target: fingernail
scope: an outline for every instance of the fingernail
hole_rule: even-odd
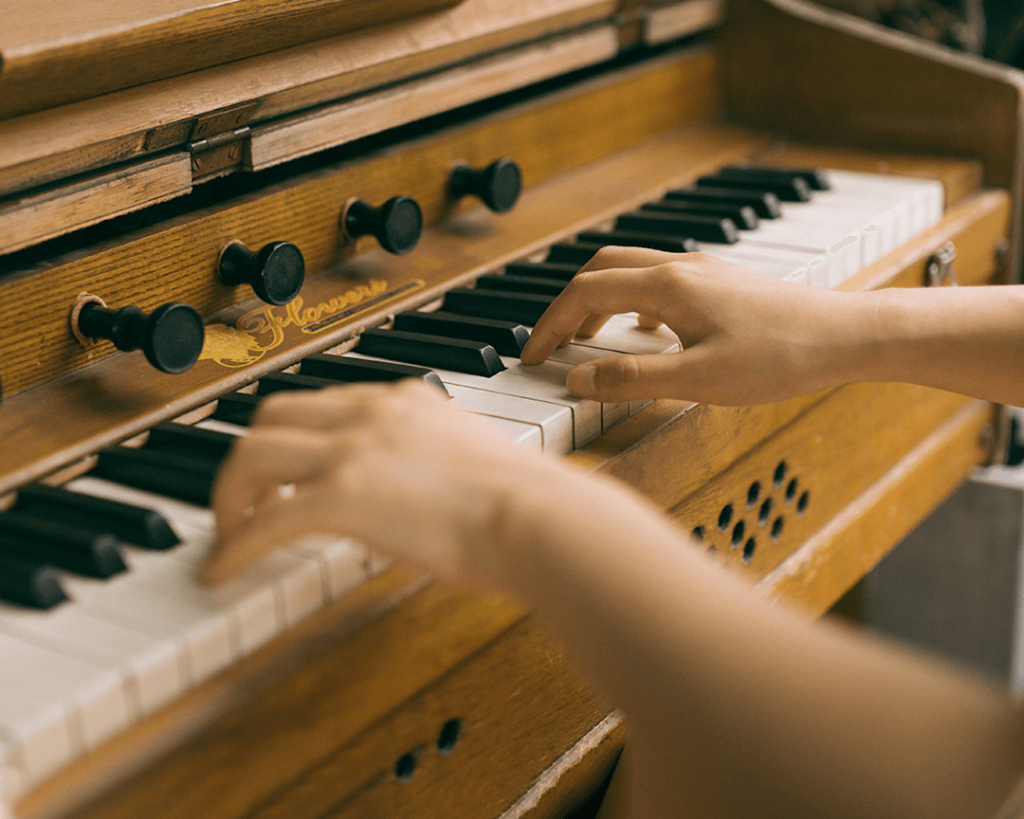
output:
[[[591,398],[596,392],[596,386],[597,368],[591,365],[581,365],[572,370],[567,379],[567,387],[574,396],[581,398]]]

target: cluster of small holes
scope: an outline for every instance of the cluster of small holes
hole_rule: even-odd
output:
[[[717,521],[717,530],[729,537],[729,550],[742,549],[741,555],[744,563],[751,563],[757,550],[759,532],[777,542],[783,535],[786,525],[786,507],[791,507],[796,516],[805,515],[811,494],[801,487],[799,478],[791,474],[788,463],[784,460],[778,462],[771,475],[770,489],[765,492],[765,482],[753,481],[747,489],[744,507],[756,516],[756,526],[736,513],[738,504],[728,503],[721,508]],[[710,552],[717,552],[717,543],[708,542],[711,538],[707,527],[700,525],[691,529],[694,540],[705,544]],[[782,497],[772,497],[771,492],[780,492]]]
[[[442,725],[435,743],[436,749],[441,755],[449,755],[456,746],[461,736],[462,723],[461,719],[450,719]],[[415,773],[418,765],[418,756],[423,749],[421,748],[402,754],[394,764],[394,773],[397,780],[404,783],[410,781]]]

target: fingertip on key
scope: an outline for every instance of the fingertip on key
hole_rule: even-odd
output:
[[[596,393],[597,387],[596,383],[597,375],[597,369],[592,365],[587,364],[578,366],[567,375],[567,388],[572,395],[578,398],[592,398]]]

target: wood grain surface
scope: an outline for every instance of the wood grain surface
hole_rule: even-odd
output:
[[[458,0],[190,0],[137,0],[131,3],[111,3],[106,0],[86,0],[71,7],[61,0],[6,0],[0,36],[0,118],[46,108],[359,29],[382,24],[456,4]]]

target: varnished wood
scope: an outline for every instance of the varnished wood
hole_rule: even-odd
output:
[[[234,238],[253,248],[282,238],[297,244],[304,254],[310,279],[301,294],[306,304],[317,304],[371,277],[395,285],[420,278],[432,286],[479,274],[502,262],[549,242],[589,219],[591,223],[621,204],[623,195],[637,197],[639,179],[664,178],[664,170],[651,160],[644,160],[645,176],[631,181],[627,161],[611,159],[607,172],[620,175],[619,185],[595,192],[594,207],[573,204],[573,223],[558,215],[555,195],[567,202],[574,198],[565,177],[570,170],[606,157],[680,125],[708,117],[714,112],[715,62],[704,50],[661,64],[658,71],[630,72],[626,82],[604,79],[449,132],[354,162],[332,167],[124,237],[118,241],[48,261],[43,269],[22,271],[0,281],[0,326],[23,329],[6,337],[8,354],[0,363],[4,397],[115,353],[108,342],[84,350],[70,334],[66,316],[82,291],[150,309],[168,300],[185,301],[207,317],[253,295],[249,287],[227,288],[215,276],[220,248]],[[338,219],[345,201],[355,196],[377,203],[399,194],[412,195],[420,204],[428,224],[453,215],[446,191],[448,172],[455,161],[482,165],[509,154],[521,164],[528,192],[513,213],[497,218],[476,208],[470,223],[446,220],[408,258],[368,260],[361,268],[339,264],[356,249],[339,245]],[[708,168],[764,141],[741,130],[724,131],[712,127],[677,139],[656,156],[682,170],[691,165]],[[576,124],[589,106],[627,111],[611,128],[581,131]],[[166,389],[189,390],[191,374],[166,382]],[[559,172],[562,194],[538,186]],[[647,98],[651,106],[629,106],[630,99]],[[329,276],[315,277],[313,273],[333,267]],[[218,377],[202,364],[195,371]]]
[[[1024,228],[1024,138],[1019,127],[1024,113],[1024,72],[961,53],[801,0],[733,0],[722,36],[724,89],[731,116],[814,143],[978,157],[984,165],[985,184],[1010,190],[1014,202],[1008,265],[1016,273],[1021,265],[1021,235]]]
[[[89,367],[82,351],[65,346],[39,379],[0,362],[0,373],[14,397],[0,403],[0,492],[74,463],[99,447],[191,410],[193,420],[215,396],[339,341],[404,307],[430,302],[448,288],[533,252],[727,162],[752,157],[884,170],[943,179],[949,208],[942,222],[843,286],[920,285],[929,253],[951,238],[958,244],[957,274],[964,284],[992,279],[1016,190],[976,193],[979,151],[952,160],[832,151],[781,143],[763,130],[720,123],[717,55],[699,49],[621,72],[467,125],[309,174],[49,262],[61,275],[25,269],[0,281],[0,294],[57,305],[62,287],[100,285],[143,300],[161,292],[187,293],[229,329],[253,305],[245,288],[224,294],[211,285],[212,255],[228,235],[254,246],[294,231],[314,271],[299,302],[279,314],[283,343],[234,368],[206,360],[179,379],[159,376],[134,356],[97,348]],[[626,735],[621,718],[586,688],[520,605],[506,598],[457,592],[392,569],[30,792],[18,807],[26,817],[173,817],[478,816],[531,819],[558,815],[603,778]],[[574,464],[621,477],[671,512],[685,529],[713,526],[724,503],[741,504],[753,480],[768,482],[781,459],[811,498],[803,515],[794,515],[783,485],[770,489],[787,519],[778,541],[761,540],[748,563],[717,533],[704,539],[770,593],[822,611],[987,455],[990,408],[942,393],[897,385],[857,385],[766,407],[727,409],[657,401],[570,458]],[[260,106],[237,112],[254,136],[316,120],[351,89],[365,90],[385,75],[388,55],[395,58],[395,81],[463,59],[480,62],[510,29],[500,25],[430,35],[419,53],[382,50],[383,62],[344,62],[339,44],[384,43],[373,31],[324,43],[325,71],[305,62],[307,83],[255,94]],[[371,248],[337,245],[338,203],[355,194],[379,201],[401,191],[420,198],[430,226],[417,253],[399,260]],[[521,205],[505,218],[445,200],[443,168],[458,158],[478,165],[504,154],[515,144],[528,186]],[[187,143],[202,104],[178,109],[143,137],[136,118],[119,119],[107,142],[86,137],[49,166],[42,152],[17,166],[24,180],[41,168],[58,169],[69,156],[136,158]],[[567,37],[598,31],[616,10],[618,47],[638,45],[657,11],[681,13],[682,6],[550,0],[512,29],[536,33],[557,16]],[[49,335],[32,345],[17,335],[23,357],[65,342],[59,318],[31,305]],[[439,724],[462,715],[465,740],[446,755],[435,751]],[[317,306],[333,299],[350,307],[345,319],[313,335],[301,331],[330,316]],[[213,75],[240,77],[227,66],[154,86],[200,88]],[[407,783],[396,778],[394,763],[411,750],[420,766]],[[438,17],[450,21],[485,7],[491,0],[468,0]],[[848,473],[823,464],[821,442],[844,455]],[[300,65],[256,57],[236,67]],[[0,327],[20,327],[21,316],[0,313]],[[404,31],[426,32],[421,18],[402,25]],[[122,107],[134,91],[109,95]],[[41,432],[39,417],[61,418]],[[301,46],[283,59],[314,54]],[[175,264],[185,271],[180,280],[167,275]]]
[[[0,32],[0,118],[50,107],[355,30],[379,25],[455,4],[457,0],[261,0],[254,2],[203,0],[139,0],[127,5],[105,3],[101,0],[83,0],[71,14],[62,0],[8,0],[4,8],[4,25]]]
[[[0,196],[113,164],[136,160],[153,152],[183,147],[203,135],[196,133],[199,121],[226,111],[242,112],[231,127],[257,125],[409,79],[434,73],[478,57],[614,18],[616,0],[552,0],[512,5],[499,0],[463,0],[459,5],[441,13],[404,21],[400,27],[380,27],[246,59],[0,122]]]
[[[973,469],[987,458],[992,442],[995,419],[992,407],[982,402],[970,402],[931,434],[873,485],[771,573],[762,579],[759,585],[765,592],[787,599],[816,614],[824,613],[865,575],[898,543],[963,482]]]

